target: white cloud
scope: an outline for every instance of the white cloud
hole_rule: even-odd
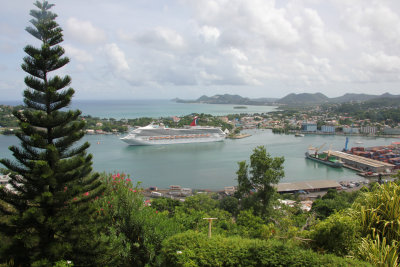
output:
[[[220,35],[220,31],[215,27],[205,25],[204,27],[203,25],[199,31],[200,36],[202,36],[202,37],[206,43],[215,43],[218,39]]]
[[[232,57],[236,60],[241,61],[248,61],[248,58],[243,52],[236,48],[230,47],[229,49],[225,49],[223,52],[223,53]]]
[[[126,34],[120,34],[120,37],[127,39],[133,39],[138,43],[145,46],[150,46],[150,47],[163,50],[168,49],[180,49],[185,46],[185,42],[183,37],[178,33],[172,29],[164,27],[157,27],[137,35],[130,37]]]
[[[288,18],[285,10],[276,8],[273,1],[267,0],[259,0],[247,1],[243,0],[231,1],[226,1],[201,0],[197,1],[190,1],[187,3],[193,6],[197,15],[196,20],[203,28],[208,27],[218,29],[222,38],[225,42],[227,46],[239,45],[247,45],[254,44],[254,40],[263,42],[263,44],[271,47],[292,45],[298,41],[298,33]]]
[[[102,43],[106,40],[106,36],[105,32],[101,29],[94,26],[90,21],[80,20],[74,17],[72,17],[67,20],[66,28],[66,32],[68,36],[85,44],[95,44]]]
[[[392,56],[388,55],[381,51],[380,51],[373,54],[363,54],[362,58],[362,62],[365,67],[370,70],[379,73],[392,73],[394,72],[400,74],[400,57],[398,56]]]
[[[341,36],[333,32],[326,28],[325,24],[320,16],[316,10],[308,8],[304,8],[304,14],[302,20],[302,32],[306,35],[302,38],[304,42],[310,42],[314,48],[322,50],[329,51],[336,49],[344,49],[345,45],[343,40]]]
[[[116,73],[123,73],[124,71],[128,71],[130,68],[126,59],[124,52],[119,48],[117,44],[113,43],[112,43],[105,45],[104,49],[107,56],[109,62],[111,66]]]
[[[174,92],[173,97],[194,94],[226,93],[233,92],[246,95],[251,92],[256,96],[281,96],[298,88],[305,91],[322,91],[327,94],[336,95],[350,89],[359,91],[389,89],[394,94],[400,85],[400,1],[394,0],[337,0],[331,1],[309,0],[290,0],[284,1],[264,0],[168,0],[160,6],[159,1],[120,1],[116,3],[104,0],[97,0],[95,13],[92,1],[71,0],[58,2],[53,11],[59,15],[57,21],[64,29],[66,43],[61,44],[73,61],[62,69],[71,74],[74,81],[84,84],[88,93],[99,84],[118,87],[122,99],[124,91],[134,90],[143,97],[148,93],[143,88],[151,86],[168,97],[168,92]],[[25,1],[11,1],[10,5],[0,11],[4,21],[0,26],[0,55],[2,66],[8,66],[0,75],[0,80],[12,85],[16,91],[20,89],[13,81],[23,78],[19,65],[24,54],[22,48],[27,44],[38,45],[38,41],[23,30],[29,23],[29,10],[33,8],[32,4]],[[266,92],[267,88],[280,88]]]
[[[86,63],[94,61],[92,55],[88,52],[82,49],[80,49],[68,44],[65,44],[64,47],[67,55],[71,57],[81,63]]]
[[[393,46],[400,46],[400,18],[398,12],[388,6],[383,2],[375,2],[371,4],[365,3],[362,5],[353,5],[345,7],[342,17],[342,23],[359,35],[361,38],[365,38],[370,42],[381,47],[386,46],[392,47]]]
[[[200,71],[200,76],[201,80],[212,81],[221,80],[223,79],[219,76],[214,74],[210,74],[203,70],[204,71]]]

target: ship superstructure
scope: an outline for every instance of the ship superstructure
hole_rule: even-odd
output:
[[[196,116],[190,126],[183,128],[168,128],[161,125],[157,125],[151,124],[147,126],[138,128],[132,131],[126,136],[120,139],[130,145],[160,145],[171,144],[190,143],[211,142],[222,141],[225,137],[225,133],[218,127],[196,126],[197,118]]]

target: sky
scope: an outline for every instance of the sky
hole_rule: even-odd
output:
[[[312,93],[321,92],[329,97],[336,97],[348,93],[381,94],[387,92],[400,95],[400,0],[276,0],[79,0],[54,0],[49,2],[55,4],[51,11],[58,15],[56,20],[63,30],[64,40],[61,44],[71,62],[51,75],[70,75],[72,79],[71,87],[76,90],[75,99],[168,99],[172,98],[195,99],[202,95],[235,94],[250,98],[269,97],[280,98],[290,93]],[[26,87],[23,81],[27,74],[20,68],[24,56],[23,47],[29,45],[40,46],[40,42],[24,30],[31,25],[29,11],[36,8],[31,0],[21,0],[9,1],[1,0],[0,15],[0,100],[20,100]]]

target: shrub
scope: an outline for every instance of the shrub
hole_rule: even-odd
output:
[[[149,206],[140,192],[139,183],[133,186],[133,181],[124,174],[117,174],[111,175],[103,175],[103,182],[106,186],[107,190],[105,195],[97,200],[99,219],[106,220],[109,224],[108,235],[115,239],[115,244],[119,246],[115,250],[114,258],[119,261],[113,265],[120,266],[143,266],[147,264],[151,264],[156,265],[158,261],[159,250],[161,249],[161,244],[164,239],[180,231],[179,226],[173,219],[169,218],[167,212],[160,212]]]
[[[363,236],[379,235],[380,239],[386,238],[387,242],[390,243],[394,240],[399,242],[400,238],[400,186],[392,182],[381,185],[375,186],[371,192],[364,193],[358,198],[354,204],[354,209],[358,211],[357,218],[359,218],[361,222]]]
[[[355,220],[349,215],[343,212],[333,214],[325,220],[318,223],[310,232],[310,238],[314,240],[311,244],[315,249],[322,250],[342,256],[347,255],[355,248],[359,241],[359,227],[357,221]]]
[[[371,266],[367,263],[355,260],[342,258],[332,255],[321,255],[311,251],[302,249],[290,243],[286,243],[273,239],[267,241],[254,239],[248,239],[237,237],[224,237],[216,235],[210,239],[204,234],[191,231],[178,234],[164,241],[162,250],[165,266],[270,266]]]
[[[398,261],[399,257],[397,251],[399,248],[398,242],[393,240],[391,244],[387,244],[385,237],[381,242],[379,236],[375,236],[372,240],[368,238],[363,238],[360,246],[358,250],[359,257],[371,263],[375,266],[386,266],[395,267],[399,266]]]

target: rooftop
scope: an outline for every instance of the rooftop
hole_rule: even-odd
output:
[[[311,181],[292,182],[286,183],[279,183],[276,187],[278,192],[287,192],[298,191],[302,190],[305,191],[326,190],[332,188],[337,188],[342,186],[336,181],[334,180],[313,180]]]

